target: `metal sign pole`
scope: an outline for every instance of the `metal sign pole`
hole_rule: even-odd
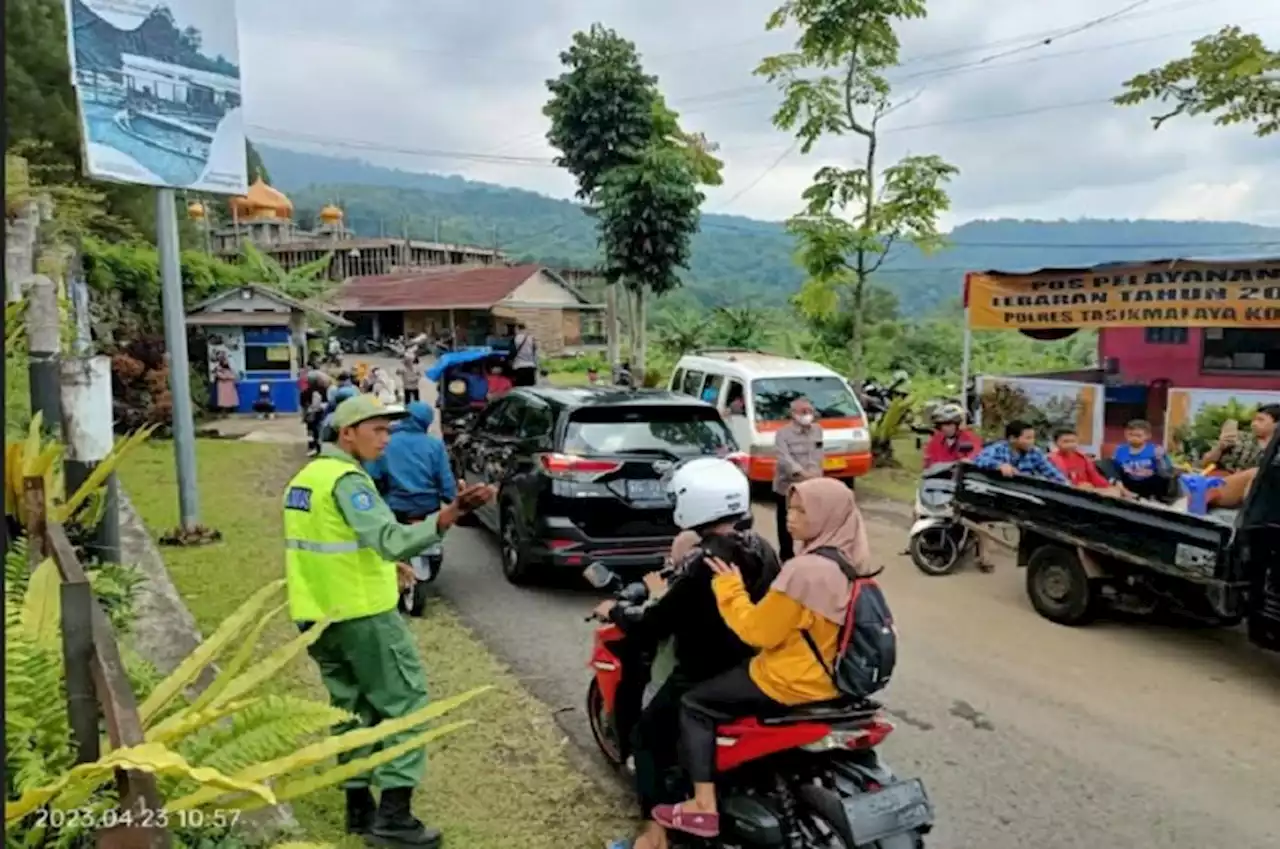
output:
[[[179,495],[180,523],[183,529],[190,531],[198,525],[198,500],[193,409],[190,392],[190,374],[181,275],[176,197],[173,189],[163,188],[157,190],[157,240],[160,264],[165,342],[168,357],[169,377],[172,405],[172,426]]]

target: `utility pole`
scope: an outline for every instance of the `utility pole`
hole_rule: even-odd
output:
[[[44,433],[55,437],[59,435],[62,417],[60,390],[61,335],[57,285],[46,275],[35,275],[27,291],[26,322],[28,335],[30,398],[32,413],[41,413]]]
[[[162,188],[156,191],[157,239],[161,273],[164,328],[172,406],[172,427],[179,495],[180,525],[183,530],[193,531],[199,523],[194,422],[189,377],[190,373],[178,241],[178,226],[174,189]]]

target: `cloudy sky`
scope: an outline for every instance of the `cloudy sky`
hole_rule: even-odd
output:
[[[710,192],[706,210],[779,220],[794,212],[814,169],[857,149],[852,141],[833,140],[805,157],[790,151],[793,139],[770,126],[777,94],[751,73],[760,57],[789,48],[792,35],[763,30],[775,0],[438,0],[239,0],[240,46],[251,137],[267,143],[336,154],[346,152],[386,166],[447,173],[564,196],[572,193],[571,179],[550,165],[541,106],[546,100],[545,80],[558,72],[558,54],[575,31],[600,21],[635,41],[686,128],[701,131],[721,146],[726,185]],[[901,26],[903,66],[889,76],[899,94],[914,99],[883,122],[888,156],[936,152],[959,167],[948,225],[976,218],[1160,217],[1245,220],[1280,226],[1280,137],[1257,140],[1244,129],[1216,127],[1207,119],[1180,119],[1153,133],[1144,107],[1121,109],[1106,102],[1130,76],[1186,53],[1192,40],[1232,22],[1260,33],[1270,43],[1280,42],[1280,7],[1257,0],[1150,0],[1118,17],[1072,33],[1084,23],[1131,7],[1137,0],[1084,0],[1054,4],[1012,0],[930,0],[931,17]]]

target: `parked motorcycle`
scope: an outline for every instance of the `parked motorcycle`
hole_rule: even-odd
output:
[[[746,849],[798,849],[823,846],[827,849],[924,849],[923,835],[931,831],[935,811],[920,779],[899,780],[881,760],[875,748],[894,730],[875,701],[845,702],[798,706],[783,714],[735,719],[719,727],[717,737],[717,794],[720,801],[721,836],[710,842],[671,833],[673,845]],[[591,728],[600,750],[612,765],[621,769],[627,758],[625,736],[615,728],[619,690],[624,674],[624,659],[637,657],[625,647],[625,635],[616,625],[603,621],[596,630],[590,666],[594,671],[585,703]],[[619,605],[641,605],[648,596],[643,583],[627,584],[604,566],[593,562],[584,573],[591,585],[611,591]]]
[[[870,419],[874,421],[884,415],[895,399],[906,398],[910,395],[905,388],[909,381],[909,377],[905,372],[899,371],[894,376],[892,381],[886,385],[873,380],[865,382],[862,389],[862,403],[865,411]]]
[[[402,590],[398,605],[400,612],[419,618],[423,615],[427,598],[427,586],[437,578],[442,567],[443,557],[443,542],[438,542],[419,555],[409,559],[408,564],[412,569],[414,578],[413,583]],[[416,524],[422,520],[414,520],[409,524]]]
[[[979,543],[977,536],[959,521],[952,504],[955,492],[954,475],[956,463],[937,463],[924,470],[913,508],[913,522],[910,532],[909,553],[914,564],[924,573],[933,576],[947,575],[957,570],[970,554],[974,554]]]

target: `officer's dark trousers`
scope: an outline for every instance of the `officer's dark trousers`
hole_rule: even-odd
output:
[[[357,721],[336,727],[333,732],[339,733],[412,714],[428,705],[425,671],[411,633],[402,616],[394,609],[385,613],[331,624],[308,651],[317,664],[333,705],[358,717]],[[371,773],[348,780],[345,785],[348,789],[372,786],[382,789],[417,787],[425,774],[426,753],[424,748],[407,752],[375,768]],[[422,730],[418,728],[393,735],[372,747],[361,748],[338,756],[339,763],[354,761],[403,742]]]

